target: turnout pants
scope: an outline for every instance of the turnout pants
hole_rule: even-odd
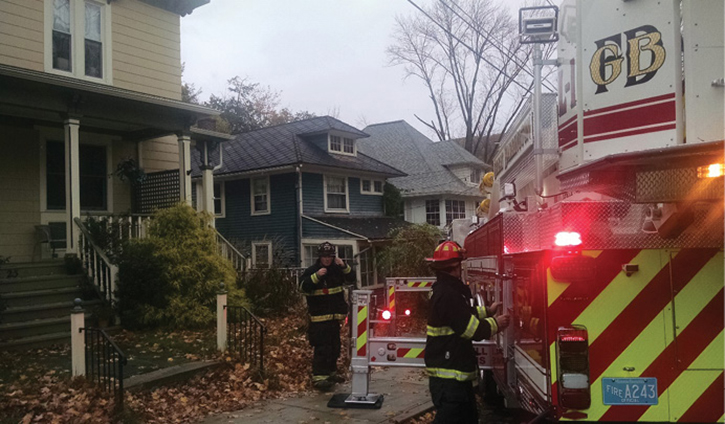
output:
[[[478,419],[477,404],[473,387],[471,381],[462,382],[452,379],[429,377],[429,388],[431,393],[432,401],[436,409],[436,414],[433,424],[478,424]]]
[[[308,337],[311,345],[314,351],[313,355],[312,368],[313,382],[326,379],[336,372],[338,359],[341,351],[340,328],[340,322],[335,320],[320,322],[311,322],[309,326]]]

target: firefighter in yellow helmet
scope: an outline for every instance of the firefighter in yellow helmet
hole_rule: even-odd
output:
[[[429,386],[433,403],[436,409],[436,417],[433,423],[478,423],[478,416],[475,395],[472,382],[477,378],[478,372],[477,358],[471,341],[489,338],[509,325],[510,319],[508,315],[495,315],[502,305],[497,303],[488,308],[482,306],[472,307],[470,288],[461,281],[461,263],[465,256],[464,250],[454,241],[445,241],[437,247],[432,258],[426,259],[436,274],[437,279],[432,288],[429,312],[425,353],[426,370],[429,376]]]

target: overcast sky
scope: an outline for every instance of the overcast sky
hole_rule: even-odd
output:
[[[412,78],[405,80],[402,66],[390,66],[385,51],[391,42],[396,16],[415,13],[416,9],[405,0],[212,0],[210,4],[201,7],[181,20],[182,60],[185,64],[184,80],[203,90],[201,98],[206,100],[210,94],[225,95],[228,79],[238,75],[280,92],[281,106],[295,111],[306,110],[319,115],[332,115],[360,129],[369,124],[404,119],[432,138],[432,134],[416,121],[414,114],[430,120],[433,116],[425,88],[419,80]],[[419,5],[431,0],[420,0]]]

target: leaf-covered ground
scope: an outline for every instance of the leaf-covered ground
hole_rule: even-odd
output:
[[[137,363],[136,370],[145,372],[166,363],[209,358],[215,358],[223,362],[222,366],[195,377],[184,383],[148,391],[126,392],[124,412],[113,415],[114,403],[111,397],[78,380],[71,380],[69,376],[70,361],[68,349],[36,349],[29,353],[0,353],[0,361],[6,369],[0,382],[0,423],[108,423],[112,422],[135,423],[190,423],[210,414],[237,410],[263,399],[297,396],[310,391],[309,378],[312,353],[306,338],[307,320],[306,309],[301,306],[286,316],[263,319],[268,331],[266,341],[265,373],[236,362],[230,357],[217,355],[204,332],[173,332],[165,336],[133,333],[124,333],[114,336],[114,341]],[[339,364],[339,372],[348,374],[349,358],[347,326],[343,326],[343,354]],[[214,338],[213,329],[208,331],[210,340]]]

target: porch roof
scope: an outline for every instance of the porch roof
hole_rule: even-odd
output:
[[[320,216],[310,216],[307,218],[312,218],[329,226],[362,236],[369,240],[380,240],[389,239],[389,234],[391,230],[411,225],[409,222],[397,218],[389,217],[342,217]]]
[[[125,138],[142,140],[187,130],[201,118],[219,115],[218,111],[207,107],[75,78],[0,64],[0,122],[10,120],[15,123],[22,120],[51,125],[59,125],[66,116],[77,117],[81,122],[81,127],[93,131],[121,135]]]

